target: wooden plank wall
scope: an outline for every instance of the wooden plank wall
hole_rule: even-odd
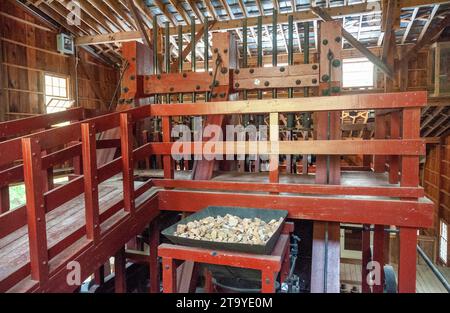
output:
[[[425,231],[425,234],[431,236],[435,236],[438,242],[439,236],[439,222],[442,218],[446,223],[450,225],[450,135],[442,139],[441,144],[430,144],[427,148],[427,157],[423,172],[423,178],[422,180],[426,195],[436,204],[435,217],[435,225],[434,229],[429,229]],[[450,265],[450,260],[447,258],[447,265]],[[447,250],[450,251],[450,245]]]
[[[29,116],[31,114],[45,114],[44,73],[64,75],[69,77],[69,91],[72,99],[75,99],[75,57],[63,55],[56,51],[56,37],[59,31],[52,28],[46,23],[26,11],[11,1],[0,1],[0,32],[1,64],[2,86],[0,120],[7,120]],[[81,48],[79,54],[80,61],[78,66],[79,100],[79,105],[87,108],[106,109],[110,102],[115,89],[118,78],[118,71],[108,64],[104,63]]]

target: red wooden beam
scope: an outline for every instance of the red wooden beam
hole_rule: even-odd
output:
[[[424,202],[408,201],[384,200],[354,199],[328,197],[322,198],[316,197],[287,196],[210,192],[206,193],[191,191],[161,190],[159,194],[159,206],[160,210],[195,212],[209,206],[222,206],[253,207],[265,209],[280,209],[289,210],[289,218],[362,224],[377,224],[427,228],[433,225],[433,210],[434,206],[431,201]]]
[[[130,116],[126,113],[122,113],[120,116],[121,144],[122,162],[123,188],[125,211],[133,214],[135,209],[134,196],[134,171],[133,148],[133,140],[132,121]]]
[[[26,194],[26,207],[28,230],[28,235],[30,255],[31,273],[31,278],[41,283],[46,283],[49,277],[49,273],[46,226],[45,209],[45,205],[40,177],[41,171],[41,151],[38,140],[26,138],[22,140],[22,146],[24,158],[24,179]]]

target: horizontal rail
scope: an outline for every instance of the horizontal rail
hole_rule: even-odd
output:
[[[332,185],[308,184],[285,184],[263,183],[241,182],[213,181],[174,180],[162,179],[153,179],[152,182],[154,187],[175,188],[200,190],[233,191],[272,192],[302,194],[329,195],[351,195],[374,196],[408,198],[420,198],[424,196],[424,189],[420,187],[398,187],[354,186]]]
[[[151,116],[189,116],[239,114],[255,114],[278,113],[301,112],[330,111],[378,109],[421,107],[426,106],[427,102],[427,92],[417,92],[406,92],[396,93],[374,94],[349,95],[330,97],[313,97],[305,98],[258,100],[213,102],[209,103],[193,103],[155,104],[151,105]]]
[[[65,122],[84,119],[85,115],[85,112],[83,108],[74,108],[59,112],[42,115],[10,121],[0,123],[0,137],[4,137],[17,136],[31,132],[34,130],[44,129],[57,124]]]
[[[375,140],[360,140],[356,141],[344,140],[319,140],[297,141],[285,141],[275,142],[261,141],[207,142],[202,142],[150,143],[143,146],[136,152],[139,156],[144,155],[148,152],[159,155],[182,154],[225,155],[248,154],[279,154],[283,155],[298,154],[331,155],[406,155],[417,156],[425,154],[425,143],[423,139],[391,140],[377,139]],[[214,146],[213,150],[210,146]]]
[[[211,192],[168,190],[162,190],[158,193],[160,210],[194,212],[201,210],[208,206],[223,206],[246,207],[266,209],[275,209],[288,210],[290,218],[334,222],[362,224],[392,225],[419,228],[428,228],[433,226],[433,217],[434,205],[430,200],[420,201],[378,200],[364,198],[332,197],[324,197],[251,194],[234,192],[230,194],[225,192]]]

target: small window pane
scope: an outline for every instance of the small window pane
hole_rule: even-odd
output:
[[[368,59],[364,58],[358,58],[354,59],[343,59],[343,87],[373,87],[374,83],[374,66]]]

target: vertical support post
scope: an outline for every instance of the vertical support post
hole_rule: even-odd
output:
[[[164,257],[162,258],[163,274],[163,292],[166,293],[176,293],[177,289],[177,280],[176,273],[175,262],[173,258]]]
[[[153,20],[153,34],[152,32],[153,40],[153,74],[155,75],[160,73],[160,68],[158,50],[159,44],[159,32],[158,19],[156,15]],[[158,103],[159,99],[158,95],[154,95],[154,103]]]
[[[273,10],[272,21],[272,45],[273,49],[272,56],[272,67],[276,67],[278,63],[278,44],[277,46],[278,41],[277,39],[278,31],[277,14],[277,10]],[[277,98],[277,90],[275,87],[272,91],[272,98]]]
[[[416,293],[416,273],[417,253],[416,249],[417,243],[417,229],[411,228],[401,227],[399,236],[400,243],[398,277],[398,293]]]
[[[270,141],[271,147],[269,171],[269,179],[270,183],[279,183],[279,156],[278,152],[279,148],[279,113],[270,113]]]
[[[416,249],[417,241],[417,229],[413,228],[400,227],[400,245],[398,279],[398,291],[402,293],[416,291],[416,273],[417,253]],[[419,184],[419,156],[402,156],[401,187],[417,187]],[[402,129],[403,131],[403,139],[416,139],[420,138],[420,108],[404,108],[403,113]]]
[[[96,132],[95,125],[90,123],[81,123],[82,143],[83,169],[84,176],[85,212],[87,238],[94,241],[94,244],[98,242],[100,235],[100,230],[98,188],[97,159],[96,156]]]
[[[303,23],[304,29],[304,46],[303,50],[304,56],[304,64],[309,64],[309,22],[305,22]],[[308,154],[307,156],[306,154],[302,156],[302,174],[307,176],[308,172]],[[307,121],[311,119],[311,113],[303,113],[303,121]],[[304,87],[304,97],[308,97],[309,95],[309,89],[308,87]],[[308,132],[307,130],[306,135],[308,138]]]
[[[24,171],[24,179],[26,195],[26,206],[29,244],[31,271],[31,279],[44,283],[48,280],[49,275],[47,238],[46,229],[45,206],[40,174],[41,174],[41,148],[37,139],[29,138],[24,138],[22,141],[23,165]]]
[[[386,137],[385,115],[377,114],[375,118],[375,139],[385,139]],[[382,155],[375,155],[374,158],[374,172],[377,173],[384,173],[385,169],[386,157]]]
[[[183,29],[181,25],[179,25],[178,28],[178,49],[179,53],[178,64],[178,72],[181,73],[183,72],[183,65],[184,61],[183,54]],[[179,93],[179,102],[182,103],[183,103],[183,93]]]
[[[246,17],[245,19],[243,19],[243,48],[242,67],[247,69],[248,65],[248,22]],[[248,99],[248,91],[244,89],[243,95],[243,99],[246,100]],[[244,118],[247,120],[244,122],[244,126],[246,126],[248,122],[248,115],[244,115]]]
[[[164,45],[164,57],[165,71],[166,73],[170,73],[170,33],[169,22],[165,22],[165,26]],[[166,103],[170,103],[171,101],[171,97],[169,92],[166,96]]]
[[[127,113],[121,113],[120,116],[121,145],[122,159],[123,188],[124,203],[124,207],[125,211],[133,215],[135,210],[134,181],[134,171],[133,148],[133,140],[132,121],[132,117]]]
[[[149,262],[150,284],[150,293],[159,293],[160,291],[159,269],[158,262],[158,251],[157,251],[159,243],[159,230],[158,223],[152,222],[150,226],[149,252],[150,256]]]
[[[195,17],[193,16],[191,16],[191,66],[192,72],[196,72],[196,45],[195,38],[196,30]],[[195,103],[196,101],[196,94],[194,91],[192,94],[192,102]]]
[[[126,281],[126,262],[125,249],[123,246],[116,254],[114,259],[115,281],[114,279],[115,287],[115,293],[125,293],[127,292]]]
[[[384,273],[383,269],[385,256],[384,257],[385,248],[384,250],[385,242],[385,237],[386,235],[384,231],[385,225],[375,225],[374,237],[373,244],[373,260],[379,264],[381,270],[380,274],[380,278],[381,284],[379,285],[375,284],[373,287],[373,293],[383,293],[383,289]]]
[[[363,224],[362,235],[362,259],[361,270],[362,268],[361,275],[361,285],[362,283],[361,289],[362,293],[370,293],[371,291],[370,287],[367,281],[367,278],[369,274],[369,269],[368,271],[367,266],[372,260],[371,250],[370,237],[370,225],[365,224],[364,226]]]
[[[213,278],[211,272],[207,269],[209,268],[205,268],[204,271],[204,276],[205,280],[204,291],[206,293],[212,293],[214,292],[214,288],[213,284],[212,279]]]
[[[148,143],[149,141],[149,134],[148,130],[143,130],[141,134],[142,138],[142,144],[144,145]],[[145,161],[144,165],[145,169],[150,169],[150,158],[148,157],[146,157],[144,163]]]
[[[263,59],[262,38],[262,16],[258,16],[257,21],[257,67],[262,67],[263,65]],[[262,125],[261,119],[263,119],[263,115],[258,115],[258,125]],[[258,90],[258,99],[262,99],[262,90]]]
[[[293,32],[294,32],[293,25],[293,17],[291,14],[288,18],[288,65],[294,65],[294,60],[293,53],[294,49]],[[295,127],[294,118],[295,117],[293,113],[289,113],[287,116],[287,123],[286,140],[292,140],[292,129]],[[286,155],[286,173],[292,173],[292,159],[295,160],[295,156],[290,155]],[[288,88],[288,98],[294,98],[294,88]]]
[[[5,213],[5,212],[9,211],[10,207],[9,187],[8,185],[7,185],[5,186],[0,188],[0,214]]]
[[[203,38],[204,44],[204,68],[205,72],[209,72],[209,22],[207,17],[205,17],[204,26],[204,40]],[[208,102],[209,100],[209,91],[205,92],[205,102]]]
[[[174,177],[174,169],[171,155],[170,154],[168,155],[164,155],[163,157],[164,177],[167,179],[173,179]],[[164,116],[166,117],[162,117],[162,126],[163,138],[163,142],[167,143],[171,141],[171,121],[169,116]]]
[[[275,275],[273,271],[271,269],[267,269],[262,271],[261,292],[264,293],[274,293],[275,291],[275,283],[274,279]]]
[[[392,184],[397,184],[399,181],[399,156],[395,155],[390,156],[389,173],[389,183]],[[392,112],[390,116],[390,139],[399,139],[400,137],[400,112]]]

